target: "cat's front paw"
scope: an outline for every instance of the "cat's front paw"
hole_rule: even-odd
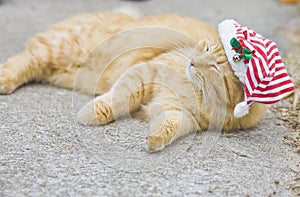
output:
[[[87,103],[77,114],[76,118],[76,122],[83,125],[103,125],[108,123],[112,121],[113,120],[112,115],[112,113],[110,107],[100,101],[94,101]]]
[[[77,112],[76,118],[76,122],[83,125],[97,125],[99,124],[97,118],[97,117],[94,110],[94,105],[92,105],[89,103],[88,103]]]
[[[156,135],[149,135],[148,137],[147,135],[146,144],[146,150],[149,152],[156,152],[162,150],[165,146],[165,145],[163,137]]]

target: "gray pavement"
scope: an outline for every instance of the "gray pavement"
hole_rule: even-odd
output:
[[[168,147],[164,151],[153,154],[146,153],[143,147],[147,124],[134,120],[121,120],[102,127],[86,127],[76,124],[74,120],[76,111],[91,98],[71,91],[40,84],[29,84],[17,90],[14,94],[0,97],[0,196],[288,196],[292,195],[288,187],[298,168],[300,157],[283,143],[283,136],[289,132],[287,128],[279,125],[274,113],[269,110],[259,126],[248,131],[241,131],[228,135],[222,135],[215,144],[209,146],[205,154],[201,153],[203,134],[193,134]],[[145,15],[170,12],[202,19],[215,26],[224,18],[234,18],[243,24],[278,42],[279,47],[284,54],[288,52],[289,46],[282,30],[292,20],[299,17],[299,9],[295,6],[283,6],[275,0],[232,1],[204,0],[151,0],[147,1],[131,3],[139,8]],[[27,40],[36,33],[44,30],[50,25],[68,16],[84,12],[97,12],[118,7],[131,2],[114,0],[42,0],[4,0],[0,6],[0,62],[22,51]]]

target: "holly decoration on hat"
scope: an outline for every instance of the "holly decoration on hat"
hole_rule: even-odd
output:
[[[252,51],[251,51],[245,47],[242,47],[241,43],[234,37],[230,40],[231,47],[232,45],[232,50],[235,50],[236,53],[239,53],[234,56],[233,55],[233,60],[234,62],[238,62],[242,60],[240,59],[249,60],[252,58]]]
[[[250,28],[244,27],[234,20],[228,19],[219,24],[219,34],[226,53],[227,57],[232,57],[232,61],[228,59],[234,73],[244,85],[244,97],[243,101],[236,104],[233,113],[235,118],[240,118],[246,115],[250,112],[250,108],[253,103],[256,102],[264,104],[273,104],[290,94],[296,89],[286,70],[278,50],[276,43],[255,32]]]

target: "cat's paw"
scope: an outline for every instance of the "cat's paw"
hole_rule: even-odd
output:
[[[165,146],[164,140],[163,137],[156,135],[149,135],[148,137],[147,135],[146,144],[146,150],[149,152],[154,152],[162,150]]]
[[[7,77],[1,76],[1,75],[0,73],[0,94],[9,94],[13,92],[16,88],[17,87],[13,85],[13,84]]]
[[[94,108],[94,105],[92,105],[89,103],[88,103],[77,112],[76,118],[76,122],[83,125],[97,125],[99,124],[97,118]]]
[[[110,107],[99,101],[94,101],[87,103],[77,114],[76,118],[76,122],[83,125],[103,125],[108,123],[112,121],[113,120],[112,117]]]
[[[11,79],[11,74],[4,71],[6,71],[6,70],[4,66],[5,64],[0,65],[0,94],[9,94],[13,92],[17,87],[18,86],[14,85],[13,81]]]

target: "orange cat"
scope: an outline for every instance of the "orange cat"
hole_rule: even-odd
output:
[[[55,25],[45,33],[39,34],[30,40],[24,52],[10,59],[0,67],[0,94],[10,94],[19,86],[30,81],[47,82],[56,86],[77,90],[84,93],[100,95],[81,109],[78,113],[76,119],[78,123],[86,125],[103,125],[124,116],[130,115],[145,120],[151,120],[146,143],[147,151],[159,151],[176,139],[196,130],[203,131],[209,128],[221,128],[227,131],[231,130],[248,128],[256,124],[266,110],[265,105],[254,103],[251,107],[249,114],[240,118],[235,118],[233,114],[234,106],[243,100],[243,85],[234,74],[228,62],[217,32],[211,27],[199,21],[190,18],[171,15],[164,15],[141,18],[136,18],[123,14],[110,12],[99,14],[90,14],[74,17]]]

